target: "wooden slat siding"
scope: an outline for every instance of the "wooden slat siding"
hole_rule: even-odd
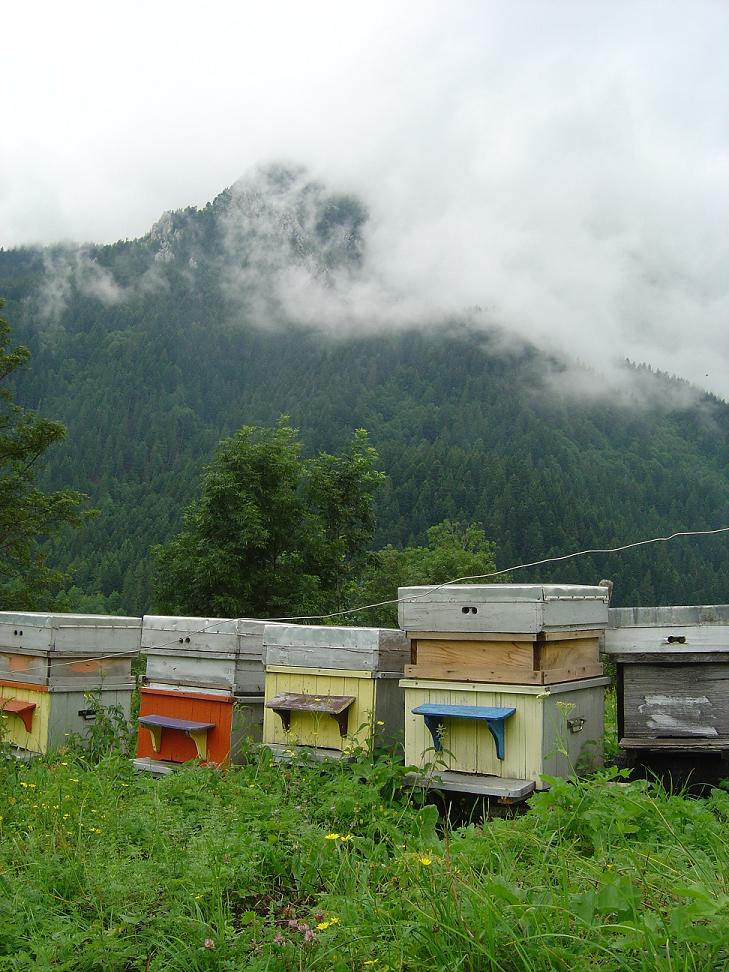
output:
[[[659,652],[654,651],[616,652],[605,656],[618,663],[624,663],[628,665],[640,663],[648,663],[657,667],[667,664],[678,664],[688,668],[692,664],[708,664],[726,665],[729,661],[729,651],[704,652],[700,651],[683,652],[679,653],[670,649]]]
[[[600,643],[599,637],[557,640],[538,642],[535,647],[535,668],[545,670],[562,668],[567,669],[598,664]]]
[[[601,676],[604,671],[603,665],[598,663],[593,665],[589,665],[566,669],[554,669],[547,671],[532,671],[516,669],[499,670],[482,668],[476,666],[453,668],[449,669],[444,666],[429,665],[406,666],[404,676],[410,678],[444,680],[460,682],[517,684],[534,685],[549,685],[569,681],[574,681]]]
[[[650,664],[623,664],[623,709],[624,735],[628,737],[656,738],[729,737],[729,666],[719,664],[657,665]]]
[[[415,639],[417,663],[406,667],[405,673],[407,677],[446,679],[459,681],[508,682],[531,684],[545,684],[600,675],[603,671],[599,661],[599,637],[543,641],[531,640],[493,641],[489,638],[480,640]]]
[[[357,672],[338,672],[334,675],[313,673],[305,669],[295,669],[286,671],[266,671],[265,702],[269,701],[277,695],[287,692],[325,696],[330,695],[354,695],[355,701],[349,709],[349,735],[344,739],[340,736],[337,724],[329,715],[312,713],[296,713],[292,715],[290,732],[285,734],[280,717],[269,709],[264,709],[263,739],[265,743],[312,746],[343,751],[366,743],[372,731],[374,708],[374,696],[376,681],[369,677],[358,677]]]
[[[156,714],[202,722],[212,722],[216,727],[208,732],[206,762],[219,765],[227,762],[230,757],[233,701],[231,697],[206,696],[201,694],[186,696],[182,693],[166,693],[158,690],[153,692],[142,688],[140,695],[140,715]],[[137,756],[182,763],[198,757],[194,741],[183,733],[163,730],[160,752],[154,753],[149,732],[140,726],[138,732]]]
[[[577,769],[592,770],[599,768],[603,760],[604,714],[604,695],[607,679],[595,679],[592,683],[572,691],[569,685],[559,685],[552,688],[543,705],[543,772],[549,775],[567,777],[573,774]],[[580,733],[571,733],[566,721],[582,717],[586,721]],[[560,707],[560,702],[573,706],[570,712],[565,714]],[[536,788],[545,789],[546,784],[539,782]],[[561,752],[561,748],[567,748],[567,757]]]
[[[91,707],[90,703],[86,697],[86,690],[75,686],[72,690],[56,690],[52,688],[49,694],[51,701],[49,716],[47,745],[49,750],[59,749],[67,744],[69,734],[78,733],[83,736],[87,733],[92,723],[83,719],[78,713]],[[108,688],[94,690],[94,695],[102,706],[119,706],[128,720],[129,716],[133,686],[130,682],[126,689]]]
[[[729,751],[729,738],[684,738],[680,737],[672,738],[645,739],[644,737],[621,737],[619,743],[622,748],[629,749],[661,750],[679,752],[690,752],[719,753]]]
[[[574,639],[600,638],[603,633],[601,629],[577,629],[573,631],[569,630],[543,631],[539,632],[496,632],[432,631],[406,630],[407,638],[418,641],[427,640],[450,641],[461,641],[488,640],[488,642],[511,641],[519,643],[536,641],[540,642],[559,641]],[[475,634],[480,634],[481,638],[475,638]]]
[[[0,654],[0,679],[23,681],[27,683],[41,684],[45,683],[47,676],[47,653],[40,654],[18,653],[6,651]]]
[[[672,652],[678,654],[725,652],[729,651],[729,626],[724,625],[676,626],[667,627],[607,629],[605,633],[604,651],[610,654],[617,653]],[[685,638],[685,642],[669,641],[668,638]]]
[[[236,659],[234,654],[227,655],[215,653],[184,653],[180,651],[168,650],[164,652],[151,653],[147,655],[146,678],[151,681],[185,684],[202,688],[209,687],[234,691]]]
[[[23,686],[19,684],[14,685],[0,684],[0,698],[6,699],[13,698],[26,702],[34,703],[36,708],[33,714],[32,729],[29,734],[21,720],[11,715],[6,717],[6,734],[5,741],[12,745],[30,752],[44,754],[48,749],[48,729],[51,700],[50,694],[39,687]]]
[[[412,714],[412,708],[425,703],[478,705],[516,708],[516,714],[506,722],[504,761],[498,760],[493,739],[485,726],[470,720],[447,720],[443,740],[443,761],[447,769],[455,771],[535,780],[541,770],[541,752],[542,724],[541,701],[535,693],[529,695],[510,691],[510,687],[463,684],[453,684],[446,687],[428,687],[426,682],[418,682],[417,687],[405,687],[406,763],[420,767],[436,761],[430,734],[425,727],[423,718]]]
[[[261,743],[263,736],[264,703],[262,695],[235,696],[232,717],[231,742],[231,762],[236,763],[241,763],[245,748],[244,743],[249,740],[256,743]]]
[[[400,747],[404,746],[404,717],[405,709],[404,690],[399,687],[399,677],[377,678],[374,688],[375,722],[380,721],[383,725],[374,727],[376,745],[389,748],[396,746]]]
[[[595,664],[599,659],[599,637],[581,638],[542,641],[530,638],[508,640],[493,640],[487,637],[482,639],[457,640],[445,639],[412,639],[416,647],[419,664],[431,662],[454,664],[476,662],[486,667],[531,669],[568,668],[574,665]]]

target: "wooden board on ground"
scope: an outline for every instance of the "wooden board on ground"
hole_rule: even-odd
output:
[[[505,802],[517,802],[525,799],[535,791],[534,781],[446,771],[441,771],[429,776],[411,772],[405,776],[404,781],[408,786],[452,792],[472,794],[495,798]]]

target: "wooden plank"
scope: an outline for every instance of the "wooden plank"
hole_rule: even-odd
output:
[[[348,628],[328,626],[288,625],[278,625],[273,627],[267,627],[264,637],[263,658],[266,667],[277,666],[307,669],[336,669],[374,671],[382,670],[400,672],[409,657],[410,647],[405,635],[400,630],[372,628]]]
[[[684,752],[723,752],[729,750],[729,738],[702,739],[692,738],[655,738],[649,739],[641,737],[622,737],[619,744],[622,749],[630,749]]]
[[[465,793],[491,797],[508,802],[524,800],[535,791],[534,781],[440,770],[430,775],[407,773],[403,780],[406,785],[449,792]]]
[[[629,664],[647,663],[658,666],[665,664],[680,664],[685,666],[695,664],[709,664],[726,665],[729,661],[729,652],[714,652],[710,653],[690,651],[675,652],[672,648],[667,650],[616,652],[604,653],[607,658],[616,662]]]
[[[405,666],[404,677],[421,679],[446,680],[459,682],[484,683],[494,682],[505,683],[532,684],[543,684],[543,673],[529,669],[510,668],[506,669],[496,669],[484,667],[477,664],[450,666],[432,663]]]
[[[360,670],[321,668],[303,668],[298,666],[270,665],[266,665],[266,673],[297,674],[311,676],[319,676],[343,678],[356,678],[370,680],[376,677],[376,674],[370,671]],[[392,673],[396,677],[400,673]]]
[[[493,642],[476,640],[452,641],[435,639],[416,642],[418,664],[427,666],[431,664],[440,665],[450,668],[477,666],[502,670],[508,668],[533,669],[534,649],[532,641],[503,641]]]
[[[599,677],[604,674],[604,666],[599,662],[595,664],[572,667],[568,669],[555,669],[543,672],[543,684],[548,685],[579,680]]]
[[[623,664],[623,691],[624,729],[626,737],[668,738],[729,736],[729,666],[707,664],[675,665]]]
[[[488,669],[475,665],[450,668],[444,665],[422,664],[406,666],[404,675],[408,678],[456,681],[475,683],[485,683],[496,682],[506,684],[545,685],[601,676],[604,671],[603,664],[596,664],[544,671],[524,669]]]
[[[594,638],[551,641],[536,645],[533,668],[545,670],[562,668],[573,669],[579,666],[599,664],[599,638]]]

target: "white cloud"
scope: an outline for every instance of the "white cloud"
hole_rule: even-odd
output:
[[[292,3],[199,5],[185,2],[28,4],[5,13],[0,83],[7,93],[0,158],[0,245],[64,237],[109,241],[146,232],[163,210],[203,203],[258,163],[282,157],[302,164],[337,189],[361,192],[372,214],[366,277],[333,287],[290,268],[278,274],[279,293],[306,322],[345,320],[351,328],[431,319],[475,305],[489,309],[487,317],[551,350],[564,349],[600,368],[610,358],[630,357],[685,376],[729,398],[729,196],[726,176],[729,169],[729,6],[722,0],[460,2],[454,5],[414,1],[391,4]]]

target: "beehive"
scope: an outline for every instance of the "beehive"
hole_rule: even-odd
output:
[[[140,728],[138,738],[138,760],[177,763],[196,758],[218,764],[234,759],[238,748],[235,744],[245,736],[261,739],[263,696],[262,642],[265,623],[250,620],[157,616],[145,616],[143,620],[142,648],[147,657],[147,667],[140,699]]]
[[[406,705],[406,762],[418,767],[439,766],[440,778],[452,788],[519,798],[543,786],[542,774],[565,775],[580,766],[591,769],[602,757],[604,680],[599,657],[600,636],[607,621],[609,592],[603,586],[512,584],[400,588],[399,620],[411,643],[411,659],[402,682]]]
[[[44,753],[63,745],[69,734],[86,732],[95,718],[95,710],[88,697],[90,693],[103,706],[118,706],[128,719],[134,681],[131,674],[131,662],[140,649],[141,622],[139,618],[89,615],[0,612],[0,704],[5,712],[7,740],[21,753]]]
[[[538,789],[546,788],[541,774],[564,777],[580,769],[591,769],[601,764],[602,753],[604,690],[610,679],[600,678],[545,686],[415,679],[404,679],[401,684],[405,691],[405,760],[408,765],[442,771],[515,781],[528,781]],[[442,721],[440,753],[422,715],[414,714],[412,710],[425,704],[437,707],[460,706],[515,710],[504,722],[503,759],[498,757],[495,742],[484,721],[476,719],[447,718]]]
[[[727,752],[729,746],[729,605],[611,608],[604,643],[604,651],[616,664],[618,711],[618,729],[621,746],[626,749],[709,754]]]
[[[311,747],[324,755],[342,755],[359,746],[379,745],[388,746],[401,742],[404,716],[402,692],[398,684],[409,653],[408,641],[400,631],[389,629],[286,625],[266,628],[264,639],[265,691],[264,741],[276,753],[287,753],[297,746]]]
[[[608,592],[602,587],[551,585],[475,585],[440,588],[400,588],[400,622],[411,642],[411,662],[404,673],[410,677],[462,681],[500,682],[518,684],[551,684],[603,675],[599,652],[601,631],[607,621]]]

